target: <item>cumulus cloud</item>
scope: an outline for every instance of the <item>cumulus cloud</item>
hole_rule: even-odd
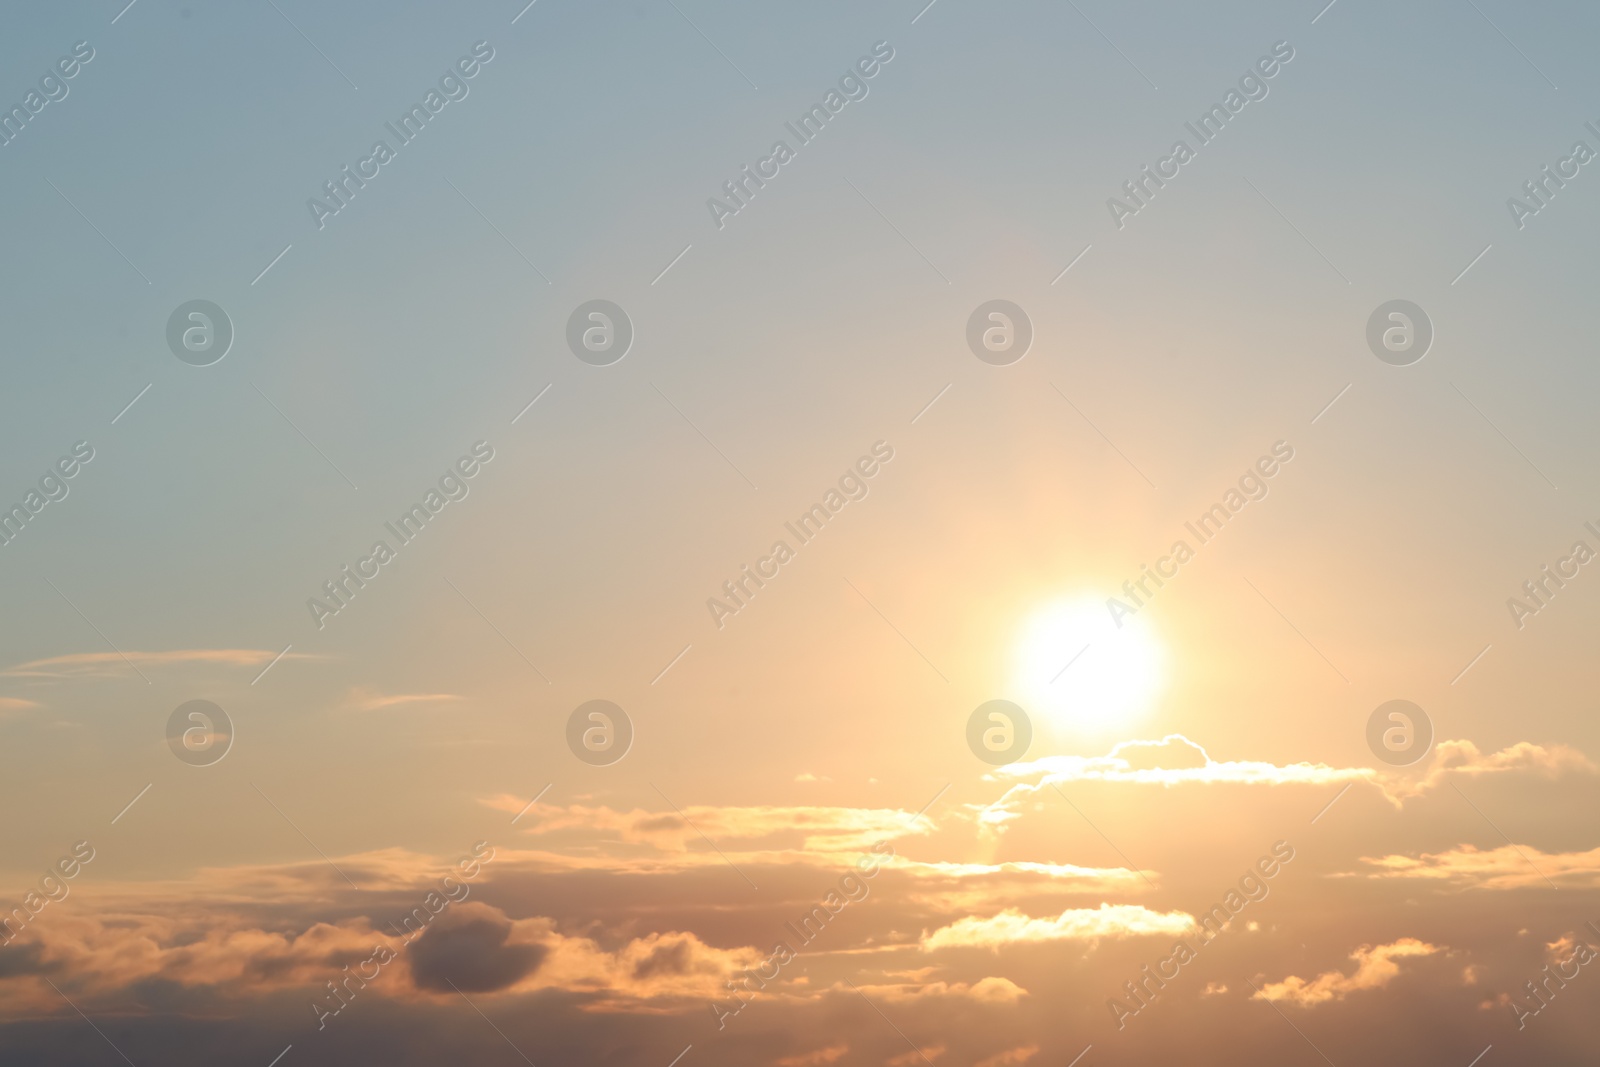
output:
[[[965,917],[922,937],[920,946],[926,951],[955,947],[980,947],[995,950],[1007,945],[1075,940],[1080,941],[1153,935],[1180,936],[1193,930],[1196,924],[1193,916],[1181,911],[1157,912],[1140,905],[1116,905],[1104,903],[1097,909],[1068,909],[1055,918],[1031,918],[1016,908],[1009,908],[989,918]]]
[[[714,948],[692,932],[669,928],[623,937],[606,934],[603,940],[561,933],[555,920],[541,916],[514,919],[473,899],[450,904],[409,945],[392,922],[436,888],[444,866],[434,858],[393,849],[335,859],[362,889],[354,892],[326,862],[205,869],[180,882],[81,883],[70,905],[28,925],[11,945],[0,947],[0,1017],[58,1013],[63,1003],[43,977],[70,975],[72,995],[86,1010],[135,1011],[145,1004],[152,991],[162,991],[166,1010],[249,1000],[287,990],[319,991],[344,968],[386,946],[398,957],[369,986],[371,996],[398,1000],[456,996],[450,982],[467,992],[518,993],[557,988],[582,997],[586,1010],[655,1010],[640,1005],[701,1003],[724,993],[724,981],[765,955],[751,947]],[[501,849],[471,889],[521,863],[524,855]]]
[[[1339,971],[1325,972],[1310,980],[1291,975],[1280,982],[1264,984],[1251,998],[1260,1000],[1285,1001],[1306,1007],[1333,1001],[1341,1001],[1354,992],[1382,988],[1399,975],[1399,959],[1429,955],[1438,952],[1440,948],[1414,938],[1402,938],[1390,944],[1374,946],[1363,945],[1349,956],[1358,963],[1355,972],[1349,975]]]
[[[502,911],[470,900],[447,910],[407,949],[415,987],[435,991],[490,992],[506,988],[535,971],[550,952],[543,944],[510,942],[513,925]]]

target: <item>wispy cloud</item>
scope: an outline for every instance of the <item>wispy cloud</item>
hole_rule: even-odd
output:
[[[973,1067],[1014,1067],[1031,1059],[1039,1052],[1040,1046],[1036,1044],[1031,1044],[1007,1049],[987,1057],[977,1062]]]
[[[1323,763],[1300,762],[1284,765],[1259,760],[1219,761],[1212,758],[1205,748],[1181,734],[1169,734],[1159,740],[1138,740],[1119,743],[1105,756],[1092,757],[1059,755],[1000,767],[997,776],[1015,778],[1040,778],[1039,784],[1087,781],[1126,782],[1170,787],[1190,783],[1231,783],[1277,785],[1300,784],[1323,785],[1348,781],[1365,781],[1377,777],[1372,768],[1336,768]]]
[[[539,804],[529,811],[526,820],[529,834],[548,834],[570,830],[611,833],[624,842],[649,844],[661,849],[682,851],[703,841],[702,833],[730,852],[729,842],[756,842],[800,835],[800,847],[807,852],[858,852],[878,842],[931,832],[928,819],[915,819],[915,813],[891,808],[862,808],[827,806],[688,806],[679,811],[618,810],[602,806]],[[484,806],[514,813],[526,807],[527,800],[506,794],[482,799]]]
[[[1349,975],[1339,971],[1325,972],[1310,980],[1291,975],[1280,982],[1264,984],[1251,999],[1289,1002],[1304,1007],[1345,999],[1350,993],[1380,988],[1392,981],[1400,972],[1399,960],[1411,957],[1427,956],[1442,950],[1438,947],[1414,938],[1402,938],[1389,944],[1374,946],[1363,945],[1349,956],[1358,963],[1355,972]]]
[[[1525,773],[1553,779],[1567,774],[1595,774],[1599,768],[1581,752],[1568,746],[1558,744],[1546,746],[1529,742],[1520,742],[1496,752],[1484,754],[1469,740],[1446,740],[1438,743],[1430,756],[1426,774],[1414,780],[1398,777],[1386,782],[1386,792],[1397,798],[1409,798],[1436,788],[1451,774],[1473,777],[1510,773]]]
[[[1363,857],[1361,861],[1377,869],[1359,873],[1373,879],[1420,879],[1452,883],[1455,887],[1501,890],[1548,886],[1552,881],[1586,889],[1600,886],[1600,847],[1583,852],[1545,853],[1531,846],[1507,845],[1483,852],[1468,844],[1455,849],[1437,853],[1424,853],[1419,857],[1388,855],[1381,857]]]
[[[1027,990],[1009,979],[997,976],[986,976],[972,983],[939,981],[901,984],[867,984],[854,987],[838,984],[832,987],[832,992],[854,995],[859,991],[872,998],[894,1003],[908,1003],[926,999],[959,998],[983,1004],[1013,1004],[1030,994]]]
[[[805,1053],[783,1057],[774,1061],[774,1067],[818,1067],[818,1065],[831,1064],[843,1057],[849,1050],[849,1044],[840,1043]]]
[[[75,653],[30,661],[0,672],[0,677],[54,679],[85,677],[120,677],[127,669],[130,662],[138,668],[157,668],[198,664],[211,664],[242,669],[267,664],[280,654],[278,650],[252,649],[190,649],[186,650]],[[283,655],[283,659],[321,659],[316,655],[291,652]]]
[[[466,699],[461,695],[446,693],[416,693],[386,694],[364,687],[353,687],[346,696],[344,706],[349,711],[377,711],[400,706],[415,704],[436,704],[457,702]]]

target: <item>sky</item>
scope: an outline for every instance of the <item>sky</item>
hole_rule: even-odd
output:
[[[1402,1062],[1449,1065],[1576,1061],[1600,938],[1600,731],[1595,714],[1600,540],[1591,320],[1600,87],[1589,60],[1600,14],[1581,4],[1442,3],[824,2],[785,6],[678,0],[346,4],[101,1],[13,12],[0,44],[0,179],[12,253],[0,258],[8,352],[0,382],[0,1064],[605,1064],[620,1067],[974,1067]]]

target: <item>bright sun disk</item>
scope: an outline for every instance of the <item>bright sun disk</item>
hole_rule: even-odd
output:
[[[1101,600],[1085,597],[1052,603],[1027,619],[1016,647],[1013,685],[1025,710],[1057,726],[1078,732],[1105,733],[1128,729],[1151,708],[1164,685],[1165,651],[1152,626],[1136,617],[1124,617],[1119,628]]]

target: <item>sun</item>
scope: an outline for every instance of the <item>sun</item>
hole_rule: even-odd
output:
[[[1088,596],[1051,603],[1027,618],[1016,645],[1012,683],[1025,711],[1068,732],[1099,735],[1128,730],[1150,710],[1165,684],[1165,653],[1159,637],[1149,623],[1137,617],[1123,617],[1118,627],[1102,601]]]

